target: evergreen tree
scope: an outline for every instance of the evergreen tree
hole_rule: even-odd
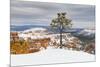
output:
[[[59,29],[60,37],[60,48],[64,47],[63,46],[62,41],[62,36],[63,30],[67,28],[67,29],[72,27],[72,23],[70,22],[73,20],[71,20],[66,17],[66,13],[57,13],[57,17],[52,20],[51,24],[50,24],[53,29]]]

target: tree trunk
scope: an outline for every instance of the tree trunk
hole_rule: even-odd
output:
[[[60,48],[62,49],[63,46],[62,41],[62,25],[60,25]]]
[[[61,49],[63,45],[62,42],[62,32],[60,32],[60,47]]]

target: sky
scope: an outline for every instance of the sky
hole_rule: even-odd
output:
[[[52,19],[57,17],[57,13],[60,12],[65,12],[67,13],[66,17],[72,20],[73,27],[78,28],[94,28],[95,26],[95,6],[93,5],[87,5],[73,4],[69,4],[65,3],[67,4],[62,3],[64,4],[58,3],[53,3],[43,2],[27,1],[11,0],[11,25],[36,25],[49,26],[51,22]]]

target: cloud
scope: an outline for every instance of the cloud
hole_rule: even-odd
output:
[[[75,25],[75,27],[80,27],[78,26],[80,23],[81,27],[80,25],[81,28],[83,26],[84,28],[84,23],[87,27],[89,22],[91,25],[95,23],[95,6],[93,5],[86,5],[70,4],[64,4],[52,3],[38,2],[22,1],[15,0],[11,0],[11,24],[37,24],[44,25],[42,24],[47,25],[49,25],[51,21],[52,18],[56,17],[56,14],[59,12],[67,12],[68,17],[72,19],[73,23],[76,22],[77,22]],[[82,26],[81,24],[82,22]]]

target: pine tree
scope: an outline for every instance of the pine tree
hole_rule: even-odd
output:
[[[63,46],[62,41],[62,36],[63,30],[67,28],[67,29],[72,27],[72,23],[71,22],[72,20],[67,18],[66,15],[65,11],[64,13],[57,13],[57,17],[52,20],[51,24],[50,24],[53,29],[59,29],[60,37],[60,48],[64,47]]]

